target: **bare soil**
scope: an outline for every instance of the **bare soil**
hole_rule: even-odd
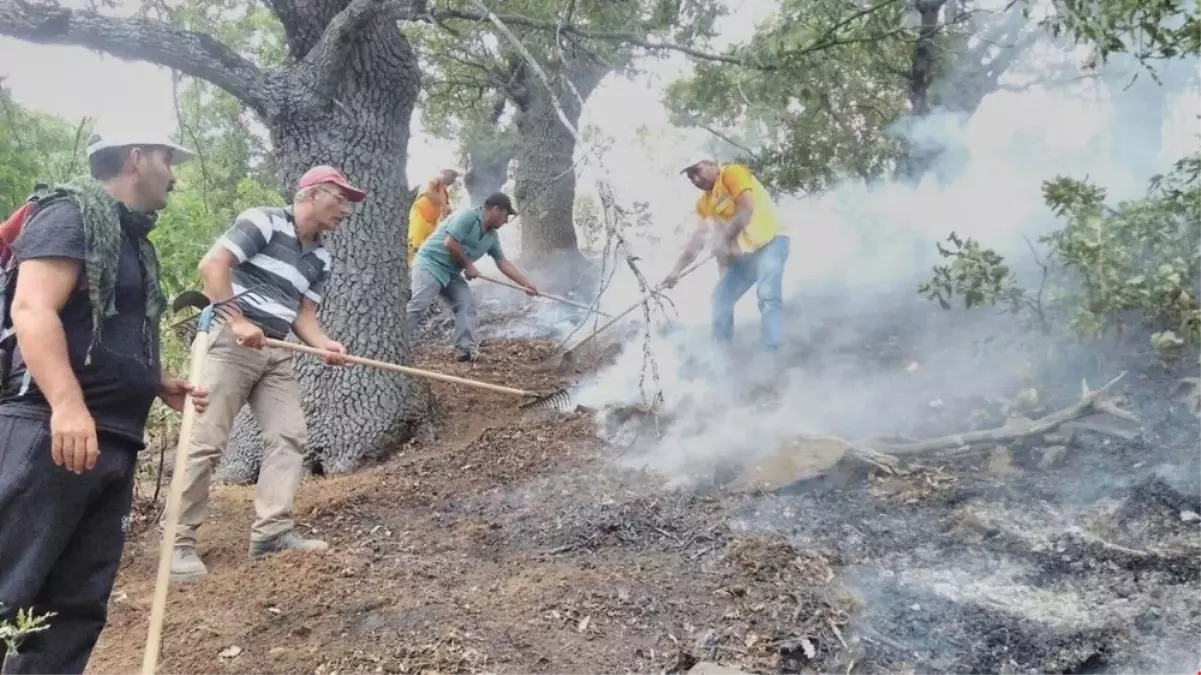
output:
[[[1150,432],[1131,442],[1082,433],[1048,458],[1046,447],[1016,448],[1004,457],[964,457],[905,476],[815,479],[763,494],[719,489],[664,490],[661,477],[614,467],[619,449],[601,439],[591,414],[520,412],[510,397],[434,382],[444,416],[437,439],[403,448],[389,463],[354,475],[309,478],[298,493],[296,515],[304,533],[328,539],[332,550],[318,554],[284,553],[256,563],[246,558],[254,487],[217,486],[199,545],[211,576],[198,584],[171,586],[160,673],[681,672],[703,659],[757,672],[1190,672],[1199,665],[1196,636],[1201,634],[1200,515],[1196,419],[1158,398],[1158,376],[1133,377],[1129,392]],[[130,538],[104,632],[88,672],[136,673],[143,654],[160,534],[148,527]],[[484,347],[485,361],[460,365],[445,346],[423,346],[414,361],[424,367],[529,389],[551,389],[568,383],[540,365],[553,356],[551,342],[498,339]],[[939,410],[954,422],[969,414]]]

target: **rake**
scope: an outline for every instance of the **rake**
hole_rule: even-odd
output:
[[[652,289],[633,304],[613,317],[607,322],[579,341],[574,345],[562,353],[560,364],[571,364],[574,359],[574,352],[593,339],[600,333],[613,325],[622,318],[639,307],[646,302],[662,292],[664,286],[660,285]],[[715,256],[711,254],[703,259],[695,262],[680,273],[678,280],[690,274]]]
[[[196,414],[191,395],[185,398],[173,471],[166,504],[164,528],[151,611],[150,621],[142,668],[143,675],[154,675],[160,654],[162,633],[169,582],[172,551],[177,530],[186,458]],[[187,342],[191,344],[189,382],[197,387],[201,382],[211,336],[210,332],[217,317],[238,301],[236,297],[220,303],[210,304],[206,301],[202,312],[192,320]],[[174,309],[178,311],[178,300]]]
[[[537,296],[553,300],[591,312],[608,318],[610,315],[593,307],[563,297],[542,292],[538,292]],[[479,274],[478,277],[492,283],[518,290],[525,291],[524,287],[487,275]]]
[[[536,392],[494,384],[352,355],[345,355],[347,362],[419,378],[461,385],[529,399],[518,405],[519,409],[568,411],[572,409],[570,394],[566,388],[548,392]],[[173,325],[172,329],[185,344],[198,335],[198,325],[209,305],[209,298],[199,291],[186,291],[175,299],[172,306],[175,312],[190,307],[201,309],[201,313]],[[332,352],[308,346],[271,338],[266,338],[266,345],[290,351],[323,357],[330,356]],[[246,299],[261,298],[281,300],[283,295],[275,288],[267,285],[260,285],[237,297]],[[229,300],[221,304],[220,314],[226,318],[234,311]],[[245,300],[239,299],[234,305],[245,305]]]

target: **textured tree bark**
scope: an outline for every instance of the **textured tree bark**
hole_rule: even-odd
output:
[[[503,131],[497,130],[496,137],[469,142],[467,148],[469,167],[464,179],[464,185],[472,207],[482,205],[487,196],[502,189],[508,177],[509,167],[514,154],[512,139]]]
[[[268,121],[278,165],[281,192],[290,196],[300,175],[314,164],[329,163],[341,168],[350,180],[369,192],[367,200],[356,207],[352,216],[329,240],[334,263],[330,285],[318,316],[328,335],[344,343],[350,353],[392,362],[408,363],[408,345],[402,327],[409,288],[402,228],[396,226],[395,213],[407,213],[409,196],[404,186],[410,121],[419,88],[415,56],[401,34],[391,27],[374,27],[367,36],[357,36],[356,46],[329,100],[315,103],[297,98],[279,107],[280,113]],[[432,413],[432,401],[426,388],[414,380],[357,366],[327,367],[316,359],[298,356],[296,363],[310,435],[307,458],[318,473],[345,473],[382,458],[419,430]],[[257,477],[262,445],[260,428],[246,407],[238,416],[225,454],[217,470],[220,480],[249,483]]]
[[[554,101],[544,85],[530,72],[523,96],[516,101],[518,109],[516,120],[518,139],[514,172],[516,206],[520,212],[521,232],[520,264],[532,274],[536,282],[548,289],[566,290],[574,284],[575,273],[583,260],[579,248],[573,220],[576,180],[574,161],[575,139],[556,114]],[[565,116],[576,127],[582,112],[581,97],[585,102],[608,72],[607,68],[590,61],[580,60],[566,70],[576,91],[564,83],[558,84],[556,94]],[[556,82],[562,82],[562,71]]]

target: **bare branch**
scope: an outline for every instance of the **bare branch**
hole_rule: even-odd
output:
[[[27,3],[22,0],[0,0],[0,34],[39,44],[76,45],[103,52],[122,59],[146,61],[177,70],[188,75],[206,80],[222,88],[262,115],[266,114],[270,105],[270,78],[255,65],[210,35],[176,28],[162,22],[148,19],[107,17],[91,10],[77,10],[64,7],[56,2]]]

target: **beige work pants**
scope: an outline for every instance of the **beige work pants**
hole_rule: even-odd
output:
[[[196,418],[184,470],[184,482],[176,546],[195,546],[197,530],[206,517],[211,476],[225,447],[235,418],[243,405],[249,402],[253,414],[262,429],[264,446],[254,502],[256,518],[251,531],[252,541],[265,541],[293,528],[292,512],[294,496],[302,479],[304,447],[307,441],[307,429],[301,406],[300,391],[294,375],[292,353],[277,348],[265,347],[257,350],[239,346],[230,330],[222,325],[211,344],[201,380],[209,391],[209,403],[204,413]]]

